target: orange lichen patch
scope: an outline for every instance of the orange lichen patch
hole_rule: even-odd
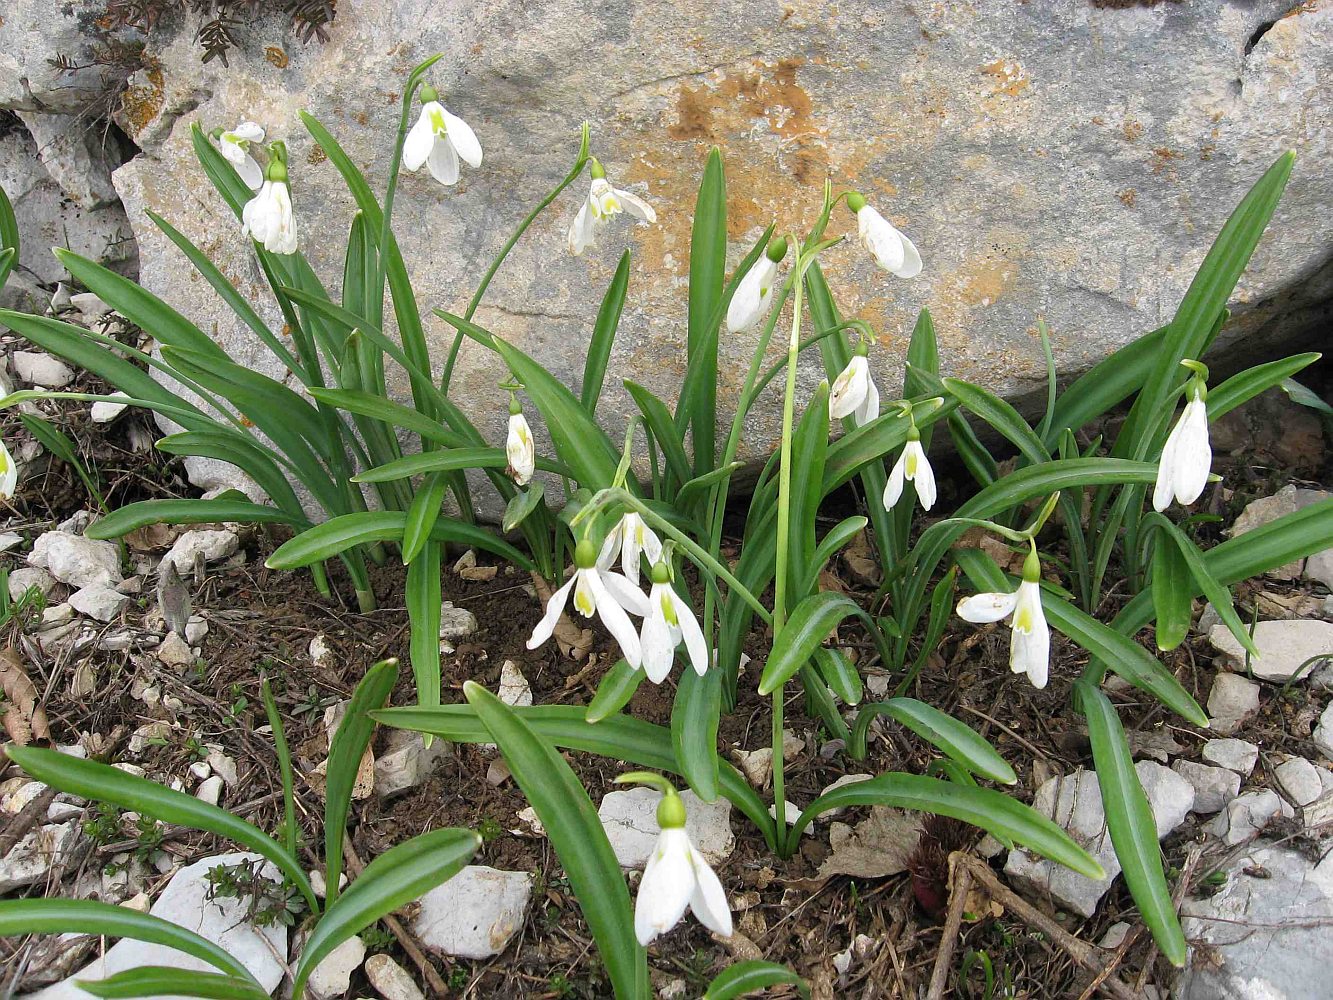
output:
[[[1151,171],[1155,175],[1165,172],[1174,176],[1173,161],[1183,158],[1182,154],[1167,147],[1158,147],[1152,150],[1153,156]]]
[[[154,65],[145,68],[146,85],[128,86],[121,96],[121,106],[124,119],[129,128],[132,137],[139,136],[157,117],[165,104],[165,90],[163,74],[159,66]]]
[[[1023,66],[1015,60],[998,58],[981,66],[981,70],[998,82],[992,94],[1004,94],[1010,96],[1017,96],[1030,87],[1031,82]]]
[[[1134,142],[1138,140],[1144,133],[1144,126],[1138,121],[1132,118],[1127,117],[1122,123],[1122,134],[1127,141]]]
[[[964,261],[954,269],[942,272],[931,288],[930,303],[941,342],[970,352],[978,327],[974,314],[1011,294],[1019,284],[1020,269],[1019,263],[1027,244],[1027,235],[1015,230],[991,233],[992,251]]]
[[[327,160],[327,155],[321,147],[317,145],[312,145],[306,156],[307,162],[312,165],[317,165]]]
[[[265,49],[265,57],[268,62],[279,69],[285,69],[289,63],[289,58],[286,52],[282,48],[275,46],[270,46]]]
[[[1129,207],[1134,207],[1137,195],[1135,189],[1131,188],[1127,188],[1119,192],[1117,196],[1122,203]]]

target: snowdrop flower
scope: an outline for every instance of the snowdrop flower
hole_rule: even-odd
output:
[[[402,164],[408,170],[415,173],[424,163],[435,180],[445,185],[454,185],[460,177],[459,158],[473,168],[479,167],[484,156],[475,133],[465,121],[447,111],[438,100],[439,95],[430,84],[423,84],[420,89],[422,107],[418,120],[409,132],[403,145]]]
[[[662,544],[658,535],[634,512],[627,512],[608,534],[598,556],[598,567],[604,571],[614,564],[617,551],[620,555],[622,573],[637,588],[639,581],[641,554],[647,556],[650,564],[656,564],[662,557]]]
[[[216,137],[219,149],[223,156],[235,169],[246,185],[252,190],[259,190],[265,179],[263,171],[249,151],[249,144],[254,143],[261,143],[265,135],[264,129],[256,123],[249,121],[242,121],[234,130],[217,132]]]
[[[937,497],[936,485],[932,467],[920,442],[920,435],[914,424],[909,431],[908,439],[903,450],[891,471],[882,499],[885,510],[891,510],[902,496],[905,480],[915,483],[918,498],[924,511],[929,511],[934,504]]]
[[[881,268],[901,278],[913,278],[922,271],[921,257],[914,244],[873,208],[868,205],[864,197],[855,191],[847,195],[847,205],[857,216],[859,238]]]
[[[1024,562],[1022,580],[1017,591],[1010,593],[982,593],[966,598],[958,604],[957,612],[964,620],[974,623],[992,623],[1012,614],[1011,629],[1010,665],[1013,673],[1026,673],[1035,689],[1045,688],[1048,677],[1050,635],[1041,602],[1039,581],[1040,567],[1034,547]]]
[[[654,683],[661,683],[670,672],[676,648],[684,640],[691,664],[698,675],[703,676],[707,671],[710,661],[702,631],[690,607],[672,587],[670,567],[664,562],[654,562],[652,573],[652,586],[648,595],[649,613],[644,619],[640,639],[643,667],[648,678]]]
[[[508,466],[507,472],[517,485],[522,486],[527,484],[533,476],[535,464],[535,448],[530,428],[516,399],[511,399],[510,413],[506,445],[506,451]]]
[[[289,189],[285,145],[279,141],[270,145],[270,159],[263,182],[257,193],[242,209],[243,234],[250,236],[271,253],[291,254],[297,251],[297,240]]]
[[[764,254],[743,277],[735,292],[729,305],[726,320],[728,332],[733,334],[751,330],[768,316],[771,303],[772,290],[778,271],[778,265],[785,257],[787,250],[786,238],[780,237],[770,242]]]
[[[1170,433],[1161,453],[1153,499],[1154,510],[1163,512],[1173,499],[1186,506],[1196,501],[1205,488],[1211,465],[1211,454],[1204,374],[1197,372],[1186,389],[1187,402],[1180,418]],[[1186,365],[1204,367],[1197,362],[1185,361]]]
[[[830,390],[829,401],[830,419],[840,419],[851,416],[858,427],[880,416],[879,394],[870,372],[867,357],[862,353],[857,353],[835,380]]]
[[[589,195],[578,211],[569,229],[568,240],[570,252],[577,257],[594,243],[598,232],[614,215],[624,212],[645,223],[656,223],[656,212],[646,202],[625,190],[613,188],[606,179],[605,170],[596,158],[592,158],[590,168],[592,181]]]
[[[650,609],[646,597],[622,575],[598,568],[596,561],[597,550],[591,541],[584,539],[577,544],[575,551],[575,573],[548,601],[545,612],[526,644],[529,650],[535,649],[550,638],[573,590],[574,606],[583,617],[590,618],[596,613],[619,644],[623,656],[630,665],[637,668],[642,661],[638,634],[628,616],[627,611],[643,617]]]
[[[691,842],[685,828],[686,812],[679,795],[672,789],[658,802],[657,817],[660,833],[654,849],[647,862],[639,887],[634,916],[636,937],[645,946],[674,927],[689,909],[707,929],[729,938],[733,931],[732,918],[725,891],[715,873]]]
[[[8,449],[2,441],[0,441],[0,499],[7,499],[12,498],[17,487],[18,469]]]

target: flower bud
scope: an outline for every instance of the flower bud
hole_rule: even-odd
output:
[[[574,559],[577,569],[591,569],[596,565],[597,557],[597,549],[591,540],[584,538],[579,541],[575,548]]]
[[[777,237],[769,242],[766,252],[768,259],[774,263],[780,263],[786,256],[788,249],[788,242],[785,237]]]
[[[664,795],[658,804],[656,816],[659,827],[663,830],[674,828],[683,828],[686,824],[687,815],[683,802],[678,794],[674,790]]]

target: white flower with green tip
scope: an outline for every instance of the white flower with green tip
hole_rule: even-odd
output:
[[[631,612],[642,617],[648,614],[649,608],[646,596],[619,573],[598,568],[596,557],[597,550],[591,541],[584,539],[577,544],[575,551],[575,571],[572,577],[552,595],[546,606],[545,613],[526,643],[528,650],[536,649],[550,638],[572,592],[574,608],[585,618],[599,617],[616,640],[626,661],[636,669],[641,663],[641,652],[638,634],[627,613]]]
[[[709,667],[710,659],[702,630],[690,607],[675,590],[670,581],[670,568],[664,561],[653,564],[652,585],[648,596],[649,612],[644,618],[640,638],[642,665],[649,680],[659,684],[669,675],[674,659],[675,650],[684,641],[689,659],[696,673],[702,677]]]
[[[1026,673],[1034,688],[1041,689],[1046,686],[1048,678],[1050,643],[1050,632],[1045,618],[1040,595],[1040,568],[1034,548],[1024,562],[1022,582],[1014,593],[980,593],[962,600],[956,610],[964,620],[978,624],[995,622],[1012,615],[1011,626],[1010,666],[1013,673]]]
[[[625,213],[645,224],[656,223],[656,213],[646,201],[627,191],[613,187],[606,178],[605,170],[597,159],[593,158],[590,166],[591,184],[589,193],[572,222],[568,234],[568,244],[571,253],[576,256],[581,255],[587,248],[595,243],[598,232],[617,214]]]
[[[445,185],[454,185],[460,177],[460,159],[474,169],[481,165],[483,157],[481,146],[472,128],[462,119],[446,110],[439,101],[437,92],[428,84],[421,87],[422,108],[416,123],[409,132],[403,145],[402,162],[407,171],[416,172],[424,164],[435,179]]]

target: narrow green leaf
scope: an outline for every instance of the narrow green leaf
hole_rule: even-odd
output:
[[[801,977],[784,966],[762,960],[748,960],[736,963],[717,975],[707,987],[703,1000],[733,1000],[776,985],[794,985],[802,998],[809,1000],[810,994],[809,987]]]
[[[302,507],[285,473],[280,469],[274,454],[234,428],[218,424],[213,429],[184,431],[159,438],[154,447],[166,454],[214,458],[234,465],[250,476],[276,506],[301,522],[306,520]]]
[[[176,924],[148,914],[98,901],[35,897],[0,901],[0,936],[22,936],[32,934],[84,934],[126,938],[169,947],[205,962],[224,973],[258,986],[258,982],[243,964],[222,947]],[[54,755],[56,751],[43,751]]]
[[[581,393],[581,401],[589,415],[594,415],[602,390],[609,358],[626,297],[631,257],[631,251],[626,248],[599,308],[585,362]]]
[[[585,711],[585,718],[588,723],[595,724],[619,712],[631,699],[646,676],[642,668],[632,667],[625,659],[619,659],[603,677],[593,698]]]
[[[1015,784],[1017,779],[1012,767],[1003,759],[990,743],[965,724],[923,702],[909,698],[895,698],[887,701],[866,704],[861,711],[887,715],[942,751],[950,758],[979,775],[1007,785]]]
[[[891,772],[869,780],[842,786],[822,795],[803,811],[791,832],[796,838],[814,818],[831,809],[858,805],[882,805],[948,816],[1010,839],[1089,878],[1102,878],[1105,874],[1100,864],[1077,844],[1055,823],[1008,795],[991,789],[961,785],[919,775]]]
[[[1289,384],[1302,388],[1289,377],[1303,370],[1321,358],[1319,353],[1306,353],[1255,366],[1238,373],[1208,390],[1207,403],[1208,418],[1210,423],[1270,388],[1278,386],[1286,390]],[[1304,390],[1332,413],[1333,409],[1308,390]],[[1297,395],[1289,392],[1293,399],[1299,402]]]
[[[810,595],[799,602],[775,640],[762,674],[758,690],[760,695],[766,696],[776,690],[809,660],[815,650],[844,618],[861,611],[846,595],[827,591]]]
[[[440,701],[441,677],[440,625],[442,613],[441,570],[441,545],[428,542],[408,566],[405,593],[410,626],[409,635],[411,665],[416,686],[418,703],[424,706],[438,705]]]
[[[183,996],[216,1000],[269,1000],[268,992],[246,980],[232,976],[169,967],[140,966],[116,974],[101,980],[77,980],[77,988],[93,996],[113,1000],[137,1000],[141,998],[161,996]]]
[[[367,511],[338,516],[309,529],[286,542],[271,554],[264,564],[273,569],[295,569],[332,558],[353,547],[378,541],[397,541],[403,537],[407,514],[401,511]],[[451,542],[478,548],[491,552],[525,569],[535,568],[527,556],[502,539],[482,528],[448,517],[439,517],[431,532],[431,538],[438,542]]]
[[[716,748],[721,707],[720,686],[721,674],[715,670],[710,670],[701,678],[691,669],[684,669],[681,674],[671,717],[672,741],[679,772],[703,801],[714,801],[718,796],[719,760]]]
[[[1066,430],[1076,431],[1121,403],[1142,385],[1149,375],[1164,340],[1166,328],[1162,327],[1143,335],[1120,348],[1094,366],[1067,388],[1058,399],[1044,442],[1051,449]]]
[[[706,163],[696,202],[691,235],[687,329],[687,351],[690,367],[697,369],[698,389],[694,394],[689,420],[694,450],[693,474],[699,475],[712,470],[716,457],[716,389],[718,370],[716,330],[708,327],[718,321],[718,312],[723,292],[727,238],[726,184],[721,151],[713,146]]]
[[[508,462],[503,449],[470,447],[445,449],[412,454],[379,467],[367,470],[353,477],[354,482],[376,483],[408,478],[428,472],[463,470],[474,468],[504,468]]]
[[[256,827],[224,810],[188,795],[95,761],[80,759],[41,747],[9,745],[4,751],[32,777],[65,792],[140,813],[158,820],[216,834],[246,847],[273,862],[300,891],[313,912],[318,912],[319,906],[302,865],[282,847]]]
[[[1148,800],[1139,781],[1124,732],[1115,709],[1105,695],[1084,678],[1076,682],[1077,701],[1087,720],[1094,762],[1111,839],[1128,887],[1161,953],[1176,967],[1184,967],[1188,949],[1162,867],[1156,823]]]
[[[327,911],[315,926],[302,950],[294,981],[293,996],[304,996],[303,987],[320,962],[338,946],[376,921],[450,879],[467,865],[481,845],[481,837],[472,831],[458,828],[441,828],[424,833],[394,847],[373,859],[335,902],[331,900]]]
[[[507,533],[512,531],[520,525],[541,505],[544,495],[544,485],[541,480],[532,480],[527,488],[516,493],[507,504],[502,520],[502,530]]]
[[[691,479],[692,473],[690,464],[680,435],[665,405],[647,389],[626,378],[623,384],[643,415],[648,428],[661,448],[669,470],[677,483],[686,483]]]
[[[814,650],[812,657],[820,676],[831,692],[848,706],[857,706],[863,697],[863,686],[861,676],[854,666],[840,650],[820,646]]]
[[[572,770],[552,746],[498,698],[470,680],[464,684],[464,696],[497,745],[514,778],[540,820],[568,878],[594,938],[616,995],[627,998],[643,996],[647,982],[646,953],[634,937],[630,893],[593,804]],[[597,727],[609,726],[610,719]]]
[[[162,523],[173,524],[187,524],[225,522],[248,523],[284,523],[298,525],[308,523],[276,508],[247,501],[223,499],[170,499],[139,501],[117,509],[91,523],[85,531],[87,537],[97,539],[115,539],[146,525]]]
[[[1192,620],[1192,597],[1189,585],[1189,569],[1179,549],[1171,539],[1159,536],[1153,550],[1152,563],[1151,592],[1156,618],[1156,642],[1158,650],[1169,651],[1180,645],[1188,633]]]
[[[467,446],[473,442],[417,410],[363,391],[316,387],[308,390],[312,398],[355,414],[361,414],[413,432],[426,440],[454,448]]]
[[[15,214],[11,203],[4,189],[0,186],[0,246],[6,253],[0,255],[0,288],[4,285],[12,268],[18,263],[20,246],[20,235]]]
[[[864,516],[854,515],[841,521],[826,533],[815,549],[804,578],[802,587],[797,593],[807,593],[815,588],[819,575],[831,559],[863,530],[868,522]]]
[[[373,734],[375,723],[368,713],[383,708],[387,702],[398,676],[398,664],[396,659],[385,659],[371,667],[356,687],[330,745],[326,774],[325,841],[326,889],[329,908],[333,907],[338,898],[338,887],[343,865],[342,850],[354,784],[362,758]]]

